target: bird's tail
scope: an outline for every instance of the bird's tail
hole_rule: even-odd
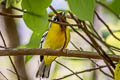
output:
[[[45,65],[44,60],[41,62],[41,64],[38,71],[36,75],[36,77],[48,78],[49,77],[50,69],[51,65]]]

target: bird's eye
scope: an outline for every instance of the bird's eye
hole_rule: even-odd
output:
[[[58,19],[55,15],[54,20],[56,23],[58,20]]]

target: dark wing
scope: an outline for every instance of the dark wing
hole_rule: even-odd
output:
[[[42,48],[44,41],[48,33],[48,31],[46,31],[42,36],[40,44],[40,48]],[[40,61],[42,61],[44,56],[40,56]]]

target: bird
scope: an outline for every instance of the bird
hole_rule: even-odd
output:
[[[69,42],[70,38],[70,34],[68,26],[63,26],[59,24],[55,23],[55,22],[59,22],[60,20],[58,16],[56,15],[52,17],[52,19],[54,22],[50,22],[48,27],[49,27],[48,31],[46,31],[43,35],[41,39],[40,48],[44,48],[55,49],[53,50],[59,49],[66,48]],[[39,67],[39,69],[36,75],[38,78],[38,76],[44,78],[48,78],[49,76],[51,65],[53,61],[58,57],[56,56],[40,56],[40,59],[41,63]],[[59,15],[65,20],[60,21],[62,22],[66,22],[65,12],[60,12]]]

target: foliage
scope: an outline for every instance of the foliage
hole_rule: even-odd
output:
[[[116,66],[115,71],[115,80],[120,80],[120,60],[119,62]]]
[[[94,11],[95,7],[95,0],[67,0],[70,8],[73,13],[79,18],[82,20],[87,20],[93,22]]]
[[[49,7],[52,1],[53,0],[0,0],[0,4],[1,3],[5,2],[6,4],[6,8],[8,8],[12,5],[13,7],[13,4],[17,4],[18,2],[22,1],[21,6],[22,6],[22,10],[24,10],[23,17],[24,21],[29,29],[31,29],[33,32],[30,40],[29,43],[21,47],[24,48],[39,48],[40,43],[41,39],[41,37],[44,32],[47,28],[49,23],[48,22],[48,13],[46,9]],[[96,5],[96,3],[101,3],[106,7],[110,9],[110,11],[111,11],[117,15],[119,15],[120,13],[120,0],[66,0],[70,9],[71,12],[80,19],[82,20],[89,21],[93,23],[94,13]],[[114,45],[114,42],[113,44],[111,43],[115,41],[109,42],[110,39],[111,41],[111,35],[107,34],[104,35],[106,35],[105,37],[107,40],[105,41],[108,43],[117,47],[119,46],[116,46],[117,44]],[[26,59],[28,62],[30,58],[31,60],[31,56],[27,56]],[[115,35],[119,37],[118,34],[120,33],[114,33]],[[66,9],[65,11],[67,11]],[[108,36],[107,38],[106,37],[107,36]]]
[[[112,35],[109,35],[106,39],[106,41],[107,43],[116,47],[120,48],[120,41],[116,40]],[[120,37],[120,32],[114,32],[114,35],[118,37],[119,39]]]
[[[109,50],[113,50],[116,54],[117,50],[119,51],[120,46],[120,28],[110,28],[108,24],[108,26],[111,30],[111,31],[107,28],[103,31],[102,35],[104,38],[104,40],[94,30],[92,26],[93,21],[95,13],[96,15],[98,14],[94,12],[96,7],[96,3],[100,4],[105,8],[106,8],[111,11],[111,12],[119,17],[120,20],[119,14],[120,16],[120,0],[66,0],[70,9],[68,10],[60,10],[65,12],[67,12],[66,13],[70,11],[73,13],[73,17],[75,15],[76,20],[71,16],[75,24],[79,27],[75,28],[76,32],[76,34],[78,30],[82,30],[80,31],[86,34],[87,38],[89,38],[88,42],[89,44],[93,45],[93,47],[99,54],[104,59],[102,60],[108,63],[108,64],[114,68],[115,68],[115,80],[119,80],[120,78],[120,74],[119,76],[120,70],[120,62],[116,65],[116,69],[113,62],[106,53],[106,52],[103,47],[99,46],[99,43],[97,43],[97,40],[103,44],[107,49],[108,50],[112,53],[113,52]],[[17,3],[21,1],[22,2],[21,4],[22,8],[23,9],[19,10],[23,12],[23,19],[28,28],[32,30],[32,32],[33,32],[28,44],[23,45],[18,48],[39,48],[42,34],[47,30],[49,22],[48,21],[49,18],[48,15],[54,15],[55,11],[59,12],[58,11],[58,10],[51,9],[54,11],[48,14],[47,9],[51,4],[52,0],[0,0],[0,4],[3,3],[4,3],[5,7],[8,8],[14,7]],[[32,55],[28,56],[26,56],[26,60],[24,61],[28,62],[32,57]],[[107,23],[106,25],[103,19],[103,21],[98,17],[99,20],[106,26],[107,26]],[[76,65],[72,65],[71,67],[76,67]],[[13,15],[12,15],[4,14],[10,16],[15,16]],[[109,46],[107,45],[112,45],[112,48],[111,46],[107,47]],[[74,31],[73,28],[70,30]],[[71,25],[72,25],[72,23],[68,24]],[[100,53],[104,53],[105,54],[100,54]],[[80,35],[78,31],[79,37]],[[89,40],[91,40],[90,43],[89,42]],[[78,25],[79,23],[80,27]],[[112,70],[111,73],[113,73]],[[85,40],[84,37],[83,39]],[[116,53],[115,51],[116,48]],[[79,17],[79,21],[78,19]],[[77,22],[78,20],[78,24]],[[113,35],[112,33],[113,31]],[[79,66],[78,64],[77,66]],[[81,20],[83,21],[80,21]],[[81,27],[83,28],[80,28]],[[114,37],[115,36],[117,37]],[[99,48],[96,48],[97,47]]]
[[[120,5],[119,7],[120,3],[120,0],[99,0],[99,1],[111,9],[114,13],[119,14],[120,14]]]
[[[40,41],[42,40],[40,40],[43,33],[47,28],[48,22],[48,15],[46,9],[50,4],[52,0],[48,0],[50,1],[46,0],[42,1],[43,0],[35,0],[37,1],[29,0],[23,0],[21,6],[22,4],[22,8],[28,12],[30,13],[24,13],[24,14],[23,18],[28,27],[33,31],[33,33],[31,37],[30,42],[26,45],[28,49],[29,48],[38,48],[40,44]],[[27,56],[26,58],[27,62],[31,57],[29,56]]]
[[[48,24],[48,14],[46,10],[50,5],[52,1],[53,0],[43,0],[45,1],[41,0],[35,0],[37,1],[31,0],[7,0],[6,3],[6,8],[10,7],[10,6],[19,2],[22,1],[21,5],[23,10],[27,11],[26,12],[23,17],[24,21],[29,28],[33,31],[33,33],[29,42],[26,46],[25,44],[25,48],[39,48],[40,42],[41,37],[43,33],[47,28]],[[96,5],[96,1],[99,2],[103,3],[105,5],[111,9],[111,10],[117,14],[120,14],[120,8],[119,3],[120,5],[120,0],[114,0],[110,1],[106,0],[66,0],[68,3],[68,5],[70,9],[76,16],[82,20],[86,20],[92,22],[93,22],[94,12],[95,7]],[[4,0],[0,0],[0,3],[4,2]],[[28,57],[27,59],[29,59]]]

